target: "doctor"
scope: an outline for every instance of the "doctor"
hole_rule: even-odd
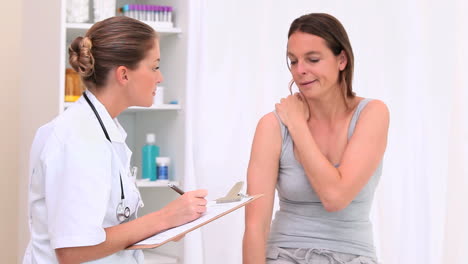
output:
[[[29,204],[31,238],[22,263],[143,263],[143,253],[139,250],[124,250],[128,246],[164,230],[186,223],[200,217],[206,209],[206,190],[199,190],[186,193],[160,210],[138,218],[137,211],[142,204],[139,193],[133,182],[129,169],[131,152],[125,143],[126,133],[115,118],[130,106],[151,106],[156,90],[155,86],[163,80],[159,67],[160,55],[157,33],[150,27],[136,20],[123,16],[110,18],[95,24],[84,36],[74,39],[69,49],[69,63],[81,76],[88,89],[78,101],[55,119],[38,130],[31,149]]]

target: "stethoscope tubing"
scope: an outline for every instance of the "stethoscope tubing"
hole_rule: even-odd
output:
[[[95,107],[92,103],[84,91],[83,95],[85,99],[93,111],[98,120],[103,131],[107,140],[112,143],[107,131],[100,116],[97,111]],[[121,199],[124,200],[125,198],[121,174],[119,173],[120,180],[121,194]]]

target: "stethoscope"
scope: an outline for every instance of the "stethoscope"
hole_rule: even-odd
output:
[[[121,200],[116,209],[116,214],[118,221],[122,222],[123,221],[127,220],[130,216],[130,209],[129,207],[125,205],[125,197],[122,180],[121,174],[119,173],[120,180],[121,194]],[[86,94],[87,93],[83,93],[84,97],[96,116],[105,135],[108,141],[112,143],[110,138],[104,125],[96,109]]]

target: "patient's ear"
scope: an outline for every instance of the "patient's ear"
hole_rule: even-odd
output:
[[[348,60],[348,58],[346,53],[343,49],[338,56],[339,64],[339,70],[342,71],[346,68]]]

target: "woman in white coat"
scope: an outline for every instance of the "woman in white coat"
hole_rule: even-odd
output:
[[[31,239],[25,254],[24,263],[81,263],[89,261],[93,263],[143,263],[143,253],[138,250],[124,250],[128,246],[164,230],[189,222],[199,217],[206,209],[206,190],[199,190],[186,193],[160,210],[137,218],[137,210],[142,205],[139,192],[132,181],[129,169],[131,152],[125,143],[126,133],[115,118],[130,106],[151,106],[158,84],[164,79],[159,69],[160,53],[157,33],[145,24],[127,17],[113,17],[97,23],[82,37],[76,38],[69,47],[69,63],[81,76],[88,89],[79,100],[55,119],[38,130],[32,146],[30,163],[31,169],[29,191],[29,200]]]

